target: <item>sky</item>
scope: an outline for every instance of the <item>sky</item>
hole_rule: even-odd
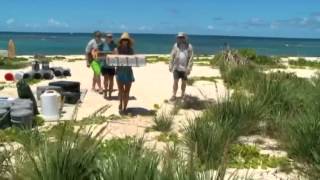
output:
[[[109,32],[121,32],[126,31],[136,33],[151,33],[172,34],[182,31],[191,34],[216,35],[279,37],[320,38],[320,0],[119,0],[115,1],[99,0],[0,0],[0,31],[37,32],[90,32],[98,30]]]

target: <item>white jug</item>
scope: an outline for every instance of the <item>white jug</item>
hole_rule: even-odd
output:
[[[41,102],[41,106],[43,118],[48,121],[56,121],[60,119],[61,98],[61,95],[57,92],[53,90],[47,90],[40,96]]]

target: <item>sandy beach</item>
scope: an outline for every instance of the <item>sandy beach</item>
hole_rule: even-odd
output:
[[[144,67],[134,68],[135,81],[132,86],[131,95],[131,99],[129,103],[128,108],[144,110],[152,110],[155,104],[161,105],[172,96],[172,88],[173,78],[172,73],[169,72],[168,65],[164,63],[156,63],[154,64],[148,64]],[[83,103],[82,102],[78,112],[77,119],[81,119],[90,115],[98,109],[107,104],[111,105],[110,109],[107,110],[105,114],[107,116],[114,114],[118,115],[117,86],[115,83],[114,87],[113,100],[107,100],[103,98],[103,96],[91,90],[92,74],[93,74],[91,69],[86,67],[85,61],[66,62],[66,61],[55,61],[49,64],[52,66],[58,66],[70,68],[72,75],[73,76],[62,79],[62,80],[79,81],[81,84],[81,89],[87,89],[88,91]],[[214,99],[225,94],[225,89],[222,82],[217,83],[217,90],[215,87],[214,83],[206,82],[199,82],[192,86],[187,87],[187,94],[198,97],[201,99]],[[219,70],[204,66],[194,66],[193,70],[190,77],[197,76],[220,76]],[[17,93],[15,88],[6,88],[0,92],[2,96],[11,96],[16,97]],[[29,71],[30,67],[25,69],[15,70],[0,70],[0,81],[4,81],[4,74],[8,72]],[[47,85],[51,81],[61,80],[60,79],[56,79],[49,81],[42,81],[32,86],[32,90],[35,91],[37,86]],[[67,60],[70,59],[80,59],[84,57],[81,55],[71,55],[69,56],[65,56]],[[31,56],[22,56],[26,58]],[[177,95],[181,95],[179,91]],[[216,95],[218,91],[219,95]]]

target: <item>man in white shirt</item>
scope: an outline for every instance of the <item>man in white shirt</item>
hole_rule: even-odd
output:
[[[95,57],[99,51],[103,51],[104,47],[104,42],[102,39],[102,33],[98,31],[97,31],[93,33],[94,38],[89,41],[85,49],[87,65],[88,69],[91,65],[91,63],[98,57]],[[103,92],[103,90],[101,85],[101,81],[100,74],[96,74],[96,72],[94,71],[92,83],[92,90],[94,91],[98,91],[101,95]],[[95,88],[96,85],[98,85],[98,89]]]
[[[191,73],[193,62],[193,48],[191,44],[188,41],[187,35],[184,33],[178,33],[177,37],[177,41],[174,45],[171,54],[171,58],[172,58],[169,64],[169,68],[170,72],[173,72],[174,81],[173,88],[173,94],[170,100],[174,100],[176,99],[176,95],[178,88],[179,79],[183,80],[182,81],[181,86],[181,97],[183,98],[185,94],[185,92],[187,81],[187,76]]]

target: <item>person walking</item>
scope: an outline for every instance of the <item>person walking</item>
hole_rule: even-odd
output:
[[[101,66],[101,72],[104,78],[104,86],[105,90],[104,93],[104,98],[108,98],[111,99],[113,90],[114,83],[115,67],[109,66],[107,65],[105,61],[102,61]],[[113,35],[110,33],[109,33],[105,35],[105,43],[106,45],[104,51],[108,51],[108,53],[115,54],[115,50],[117,46],[113,39]],[[107,50],[106,48],[107,46]]]
[[[85,50],[86,56],[86,61],[88,69],[90,67],[92,68],[94,73],[92,81],[92,89],[93,91],[97,91],[101,94],[103,93],[103,91],[101,85],[101,77],[100,79],[101,72],[100,67],[100,63],[97,58],[98,56],[99,51],[103,51],[104,47],[104,44],[102,40],[102,35],[100,31],[97,31],[93,33],[94,38],[89,41],[87,45]],[[98,90],[96,88],[95,90],[97,84],[98,88]]]
[[[176,96],[178,88],[179,79],[183,80],[182,81],[181,86],[181,98],[184,98],[188,76],[191,72],[193,64],[193,49],[192,45],[188,42],[188,38],[186,34],[181,32],[177,34],[177,37],[176,42],[173,47],[171,53],[171,60],[169,64],[169,71],[173,73],[173,77],[174,81],[173,86],[173,94],[170,100],[173,101],[176,99]]]
[[[119,107],[119,111],[120,113],[124,113],[127,111],[127,107],[129,99],[129,96],[131,88],[132,82],[134,82],[135,81],[132,69],[132,67],[128,66],[121,66],[116,68],[116,76],[119,92],[119,98],[120,102]],[[132,55],[134,54],[133,45],[133,40],[127,32],[124,32],[121,36],[119,43],[119,44],[116,50],[116,54],[123,55]]]

